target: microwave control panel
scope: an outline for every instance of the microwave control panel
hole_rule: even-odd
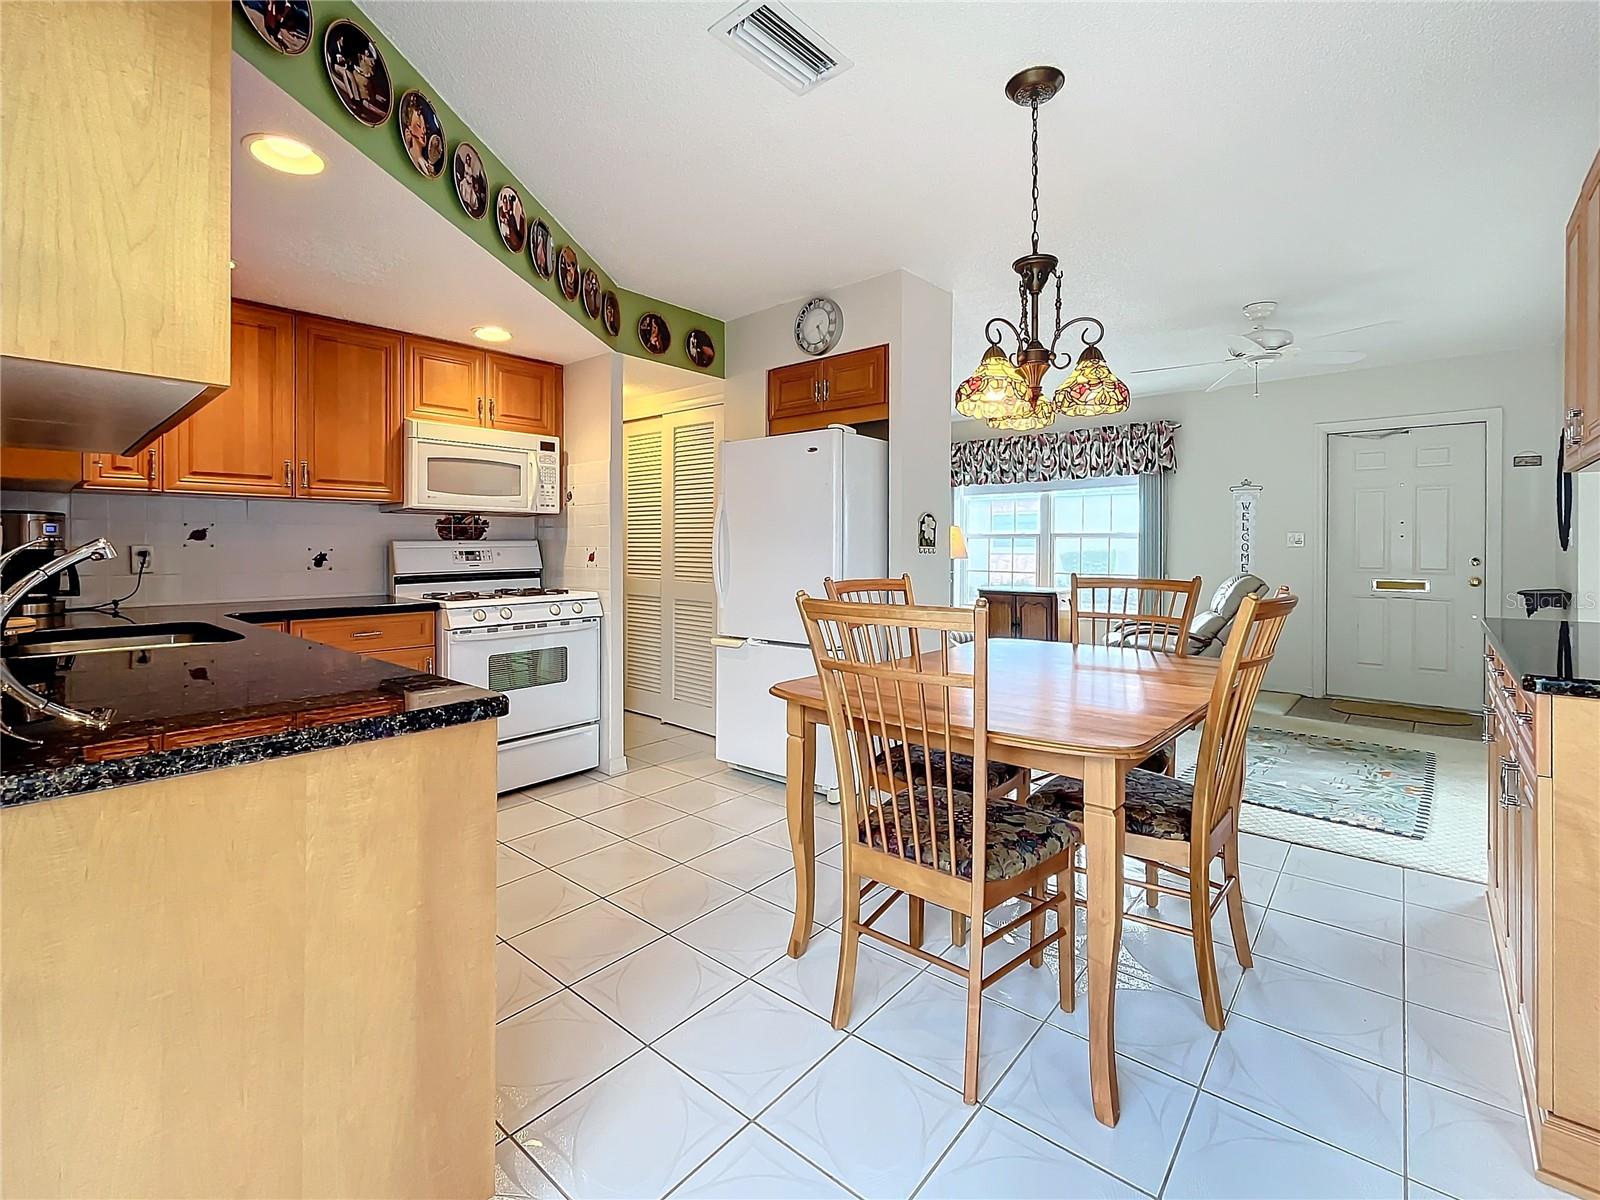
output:
[[[533,510],[537,513],[556,513],[560,511],[561,485],[559,442],[554,439],[541,439],[534,452],[535,466],[535,490]]]

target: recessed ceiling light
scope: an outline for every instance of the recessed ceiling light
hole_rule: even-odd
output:
[[[481,325],[473,328],[472,332],[475,337],[485,342],[498,343],[509,341],[513,335],[507,330],[497,325]]]
[[[276,134],[256,133],[245,137],[244,143],[254,157],[266,166],[284,173],[303,176],[320,174],[325,168],[324,160],[308,145],[294,138]]]

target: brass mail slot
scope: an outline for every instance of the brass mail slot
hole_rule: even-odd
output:
[[[1374,579],[1372,586],[1374,591],[1407,592],[1429,592],[1429,582],[1425,580],[1403,579]]]

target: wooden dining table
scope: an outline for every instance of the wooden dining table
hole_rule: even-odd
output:
[[[1102,1124],[1115,1125],[1119,1114],[1115,1053],[1115,992],[1123,913],[1124,789],[1126,774],[1155,750],[1202,720],[1216,675],[1217,661],[1143,650],[1017,639],[995,639],[988,643],[988,755],[994,760],[1084,780],[1084,834],[1087,877],[1088,1001],[1091,1088],[1094,1111]],[[819,677],[813,675],[776,684],[770,692],[787,704],[786,803],[796,882],[795,918],[787,953],[793,958],[805,954],[814,920],[815,850],[814,812],[817,727],[829,721]],[[953,742],[971,747],[970,701],[951,712]],[[967,644],[953,649],[951,669],[970,671],[973,647]]]

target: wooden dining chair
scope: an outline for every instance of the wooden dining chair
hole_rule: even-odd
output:
[[[1271,600],[1253,596],[1244,600],[1224,649],[1206,712],[1194,784],[1139,769],[1128,772],[1125,786],[1126,854],[1146,864],[1145,880],[1128,880],[1129,885],[1189,900],[1189,927],[1133,912],[1124,913],[1127,919],[1192,936],[1205,1018],[1212,1028],[1222,1030],[1225,1018],[1216,967],[1211,918],[1223,903],[1227,905],[1237,959],[1244,968],[1252,966],[1239,870],[1238,838],[1247,735],[1253,707],[1285,622],[1298,600],[1282,587]],[[1031,801],[1082,827],[1083,783],[1059,776],[1035,791]],[[1210,879],[1211,862],[1221,859],[1223,879]],[[1183,887],[1160,882],[1162,872],[1181,878]]]
[[[1200,593],[1201,578],[1197,576],[1189,580],[1080,575],[1070,575],[1068,639],[1076,644],[1115,644],[1182,655],[1187,653],[1189,631]]]
[[[957,751],[970,755],[980,779],[987,764],[988,614],[983,601],[972,610],[812,599],[800,593],[799,604],[822,686],[841,784],[844,916],[832,1024],[842,1030],[849,1022],[860,937],[868,936],[967,979],[964,1097],[969,1104],[978,1100],[980,1002],[983,990],[1026,962],[1041,966],[1047,946],[1061,945],[1059,1001],[1070,1012],[1074,1001],[1073,890],[1046,898],[1049,878],[1071,872],[1078,840],[1072,824],[1049,810],[974,795],[955,786],[953,765]],[[968,917],[967,963],[964,967],[927,952],[921,945],[922,914],[928,901]],[[984,949],[1026,923],[1030,945],[1010,961],[985,974]],[[920,764],[907,789],[882,789],[879,761],[886,754]],[[874,925],[903,894],[912,909],[908,941],[899,940]],[[998,905],[1020,900],[1024,912],[990,932],[983,917]],[[922,650],[910,656],[885,656],[880,649],[905,638]],[[1046,936],[1044,919],[1049,908],[1057,910],[1057,929]],[[863,898],[870,891],[876,907],[863,917]],[[953,662],[968,655],[971,669],[958,669]],[[957,635],[972,635],[971,646],[957,646]],[[953,732],[970,724],[970,737]],[[880,900],[875,885],[890,889]]]
[[[829,600],[855,603],[915,605],[912,584],[908,573],[896,578],[824,579],[824,586]],[[987,767],[987,794],[995,799],[1011,795],[1020,802],[1031,779],[1029,770],[992,760]],[[914,629],[886,627],[863,627],[854,631],[854,636],[887,639],[887,643],[876,649],[886,658],[909,656]],[[909,764],[885,758],[877,767],[890,777],[904,781],[923,768],[915,746],[906,751],[913,756]],[[974,765],[970,755],[957,754],[949,765],[955,785],[960,791],[973,792]],[[943,760],[936,758],[932,765],[935,775],[942,774],[946,768]]]

